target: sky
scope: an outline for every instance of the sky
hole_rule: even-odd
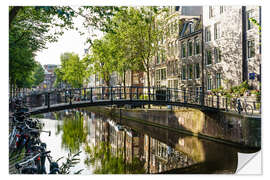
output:
[[[89,48],[89,44],[85,44],[85,42],[87,38],[88,35],[89,37],[89,32],[85,33],[85,35],[81,35],[75,30],[65,30],[63,35],[59,38],[57,42],[47,44],[47,49],[45,49],[39,52],[37,52],[37,57],[36,55],[35,60],[41,63],[41,65],[50,64],[55,64],[60,65],[60,55],[66,52],[73,52],[79,55],[80,58],[83,58],[84,54],[84,50]],[[83,21],[83,17],[77,17],[74,21],[75,25],[82,28],[79,30],[83,29],[81,25]],[[95,30],[94,33],[97,33],[97,37],[99,38],[102,36],[100,31]]]

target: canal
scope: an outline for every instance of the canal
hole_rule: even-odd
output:
[[[132,121],[122,120],[112,118],[99,113],[90,112],[85,109],[76,109],[44,114],[39,118],[44,124],[43,130],[51,130],[51,136],[45,133],[41,133],[41,140],[47,144],[47,150],[51,150],[51,155],[54,160],[64,157],[59,160],[59,164],[63,163],[69,154],[73,155],[80,152],[78,157],[79,163],[75,164],[70,170],[71,174],[81,170],[81,174],[153,174],[157,173],[174,174],[231,174],[236,172],[242,166],[245,161],[245,154],[247,155],[255,152],[254,150],[250,150],[238,148],[219,143],[206,140],[157,127],[149,126]]]

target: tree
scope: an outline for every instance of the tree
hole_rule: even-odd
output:
[[[160,18],[156,18],[160,15],[166,10],[166,8],[162,9],[154,7],[146,7],[134,8],[132,7],[125,10],[120,11],[116,14],[116,18],[112,20],[113,28],[113,32],[116,33],[119,38],[119,44],[122,45],[122,51],[128,52],[123,55],[125,60],[124,62],[132,61],[132,64],[137,68],[146,72],[147,76],[148,89],[148,93],[150,96],[150,69],[153,58],[157,52],[157,51],[161,49],[161,43],[159,43],[163,34],[163,30],[165,22]],[[123,63],[123,64],[125,68],[126,63]],[[140,66],[143,65],[143,68]]]
[[[91,54],[85,57],[84,60],[88,65],[88,70],[89,74],[99,74],[99,75],[105,82],[106,86],[110,86],[111,74],[115,71],[117,63],[117,62],[114,55],[115,54],[115,50],[114,46],[112,42],[108,36],[104,36],[101,40],[94,40],[94,41],[91,48]]]
[[[87,80],[86,71],[86,66],[84,62],[85,61],[80,60],[78,55],[74,53],[65,53],[61,55],[61,68],[56,70],[57,80],[59,81],[63,81],[69,84],[71,87],[76,88],[80,88],[82,87],[84,82]]]
[[[33,85],[36,86],[37,86],[44,81],[45,76],[45,72],[42,66],[39,62],[36,62],[36,67],[34,68],[33,77]]]

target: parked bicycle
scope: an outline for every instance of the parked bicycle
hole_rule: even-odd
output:
[[[253,115],[253,109],[252,105],[248,104],[248,103],[245,98],[243,102],[243,100],[240,100],[240,98],[233,98],[231,102],[232,104],[232,106],[235,112],[238,112],[240,115],[243,111],[247,114]]]

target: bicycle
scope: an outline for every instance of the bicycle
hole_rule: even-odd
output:
[[[240,98],[233,98],[231,102],[232,102],[232,106],[234,110],[240,114],[241,114],[242,110],[243,111],[247,114],[249,114],[253,115],[253,107],[249,104],[247,102],[245,98],[244,101],[241,101]]]

